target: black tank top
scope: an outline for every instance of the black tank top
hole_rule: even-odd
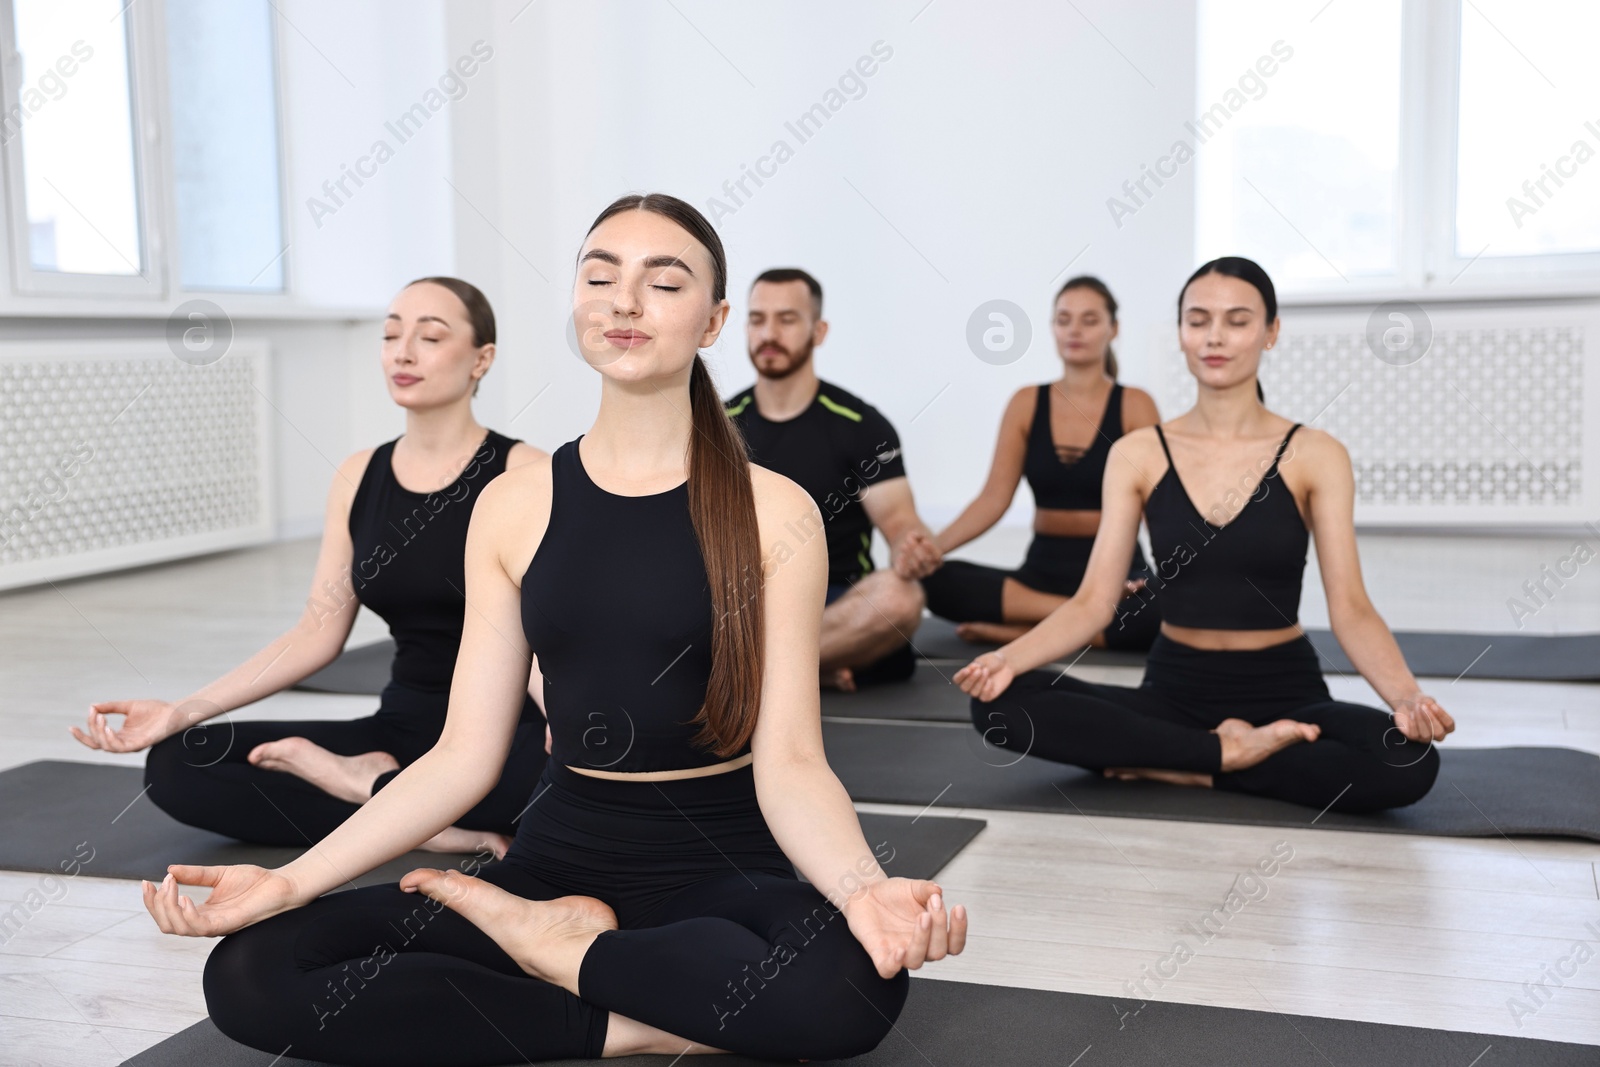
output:
[[[1080,510],[1100,510],[1102,481],[1111,444],[1122,435],[1121,406],[1123,387],[1117,382],[1111,389],[1101,421],[1089,447],[1075,462],[1064,462],[1058,455],[1051,431],[1050,402],[1052,385],[1040,384],[1024,462],[1024,471],[1037,507]]]
[[[552,760],[569,767],[625,772],[672,770],[712,765],[749,751],[748,745],[732,756],[720,757],[691,743],[700,726],[690,722],[704,704],[711,665],[713,609],[705,566],[688,507],[688,483],[660,493],[632,497],[609,493],[591,481],[578,455],[580,437],[559,447],[552,456],[552,500],[548,527],[521,581],[521,612],[525,635],[543,673],[546,712],[552,729]]]
[[[1154,575],[1149,581],[1159,594],[1162,620],[1179,626],[1224,630],[1277,629],[1296,623],[1309,535],[1292,494],[1281,478],[1279,464],[1290,439],[1301,425],[1293,425],[1278,446],[1273,462],[1242,509],[1223,527],[1214,526],[1199,512],[1179,479],[1161,426],[1155,427],[1170,466],[1148,496],[1144,512],[1152,546]]]
[[[464,554],[470,515],[483,486],[505,470],[507,456],[515,441],[491,430],[455,482],[436,492],[418,493],[400,486],[394,475],[391,461],[396,439],[375,448],[352,501],[349,526],[353,549],[352,580],[359,600],[385,620],[397,647],[390,669],[392,680],[419,690],[448,693],[461,641],[465,608]]]

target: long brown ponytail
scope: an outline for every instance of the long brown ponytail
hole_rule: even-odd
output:
[[[706,570],[715,621],[705,702],[691,721],[703,724],[694,741],[722,758],[734,755],[747,743],[753,733],[761,698],[764,657],[762,568],[759,533],[746,445],[735,423],[728,418],[705,361],[695,354],[689,386],[692,430],[687,453],[689,509]],[[623,196],[604,209],[590,227],[590,232],[613,215],[629,210],[650,211],[672,220],[706,248],[713,260],[712,301],[725,299],[727,276],[725,253],[720,238],[702,214],[690,204],[664,193]]]

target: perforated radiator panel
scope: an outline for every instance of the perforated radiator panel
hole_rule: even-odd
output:
[[[1593,519],[1600,510],[1594,475],[1599,438],[1596,397],[1600,352],[1589,354],[1598,330],[1594,315],[1560,311],[1431,310],[1432,344],[1421,358],[1407,364],[1378,358],[1367,342],[1367,316],[1286,311],[1279,343],[1265,355],[1260,377],[1270,409],[1333,434],[1349,449],[1356,482],[1356,519],[1370,525],[1552,524]],[[1193,405],[1197,385],[1185,367],[1174,335],[1160,353],[1162,415],[1171,418]]]
[[[237,340],[221,361],[201,367],[178,360],[162,342],[120,341],[0,344],[0,589],[265,541],[272,537],[270,454],[265,413],[266,346]]]

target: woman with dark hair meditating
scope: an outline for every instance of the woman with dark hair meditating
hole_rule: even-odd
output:
[[[972,699],[973,722],[992,745],[1125,778],[1142,777],[1279,798],[1319,809],[1364,812],[1413,804],[1430,790],[1440,765],[1433,744],[1455,729],[1452,717],[1421,689],[1363,588],[1353,522],[1354,479],[1349,455],[1335,438],[1268,411],[1256,377],[1262,352],[1274,345],[1280,329],[1274,287],[1264,270],[1250,260],[1230,256],[1204,264],[1182,288],[1178,309],[1182,349],[1200,390],[1195,407],[1172,421],[1128,434],[1111,447],[1099,533],[1077,593],[1024,635],[964,666],[953,679]],[[1093,684],[1037,667],[1080,648],[1110,620],[1119,602],[1142,511],[1155,556],[1148,585],[1160,599],[1162,623],[1139,688]],[[1320,673],[1318,656],[1296,621],[1309,537],[1314,536],[1333,632],[1352,662],[1393,711],[1333,700]]]
[[[588,433],[488,486],[474,513],[466,551],[467,619],[440,742],[307,854],[281,868],[177,866],[161,885],[144,885],[145,903],[165,932],[226,936],[211,953],[204,978],[209,1011],[221,1031],[255,1048],[341,1064],[456,1065],[631,1054],[729,1051],[778,1059],[845,1057],[875,1048],[900,1015],[913,969],[963,949],[968,917],[931,882],[885,876],[822,749],[818,660],[828,556],[821,537],[790,544],[790,526],[821,521],[811,497],[796,483],[750,463],[698,351],[714,343],[730,312],[722,243],[701,214],[680,199],[626,196],[602,211],[580,249],[574,297],[583,354],[602,376],[600,410]],[[475,877],[420,868],[393,884],[322,895],[446,827],[488,790],[514,730],[530,652],[537,654],[553,736],[552,755],[507,856]],[[204,904],[180,896],[179,883],[212,888]]]
[[[1022,566],[1013,571],[949,558],[922,581],[931,613],[958,623],[957,634],[969,640],[1001,643],[1019,636],[1070,597],[1082,580],[1100,518],[1101,488],[1111,447],[1122,435],[1160,420],[1153,398],[1143,391],[1117,382],[1117,361],[1111,343],[1117,332],[1117,301],[1100,279],[1086,275],[1068,279],[1057,293],[1052,323],[1057,350],[1063,366],[1061,380],[1017,390],[1005,409],[989,474],[981,493],[934,540],[944,555],[990,530],[1010,506],[1021,479],[1026,479],[1035,501],[1034,534]],[[1148,650],[1159,629],[1158,606],[1148,597],[1136,597],[1148,575],[1148,563],[1136,542],[1124,597],[1116,607],[1112,623],[1088,640],[1093,645],[1123,650]]]
[[[92,705],[86,725],[71,732],[84,745],[112,752],[148,751],[144,776],[150,800],[180,822],[258,844],[302,847],[328,834],[437,742],[444,727],[450,683],[467,611],[462,564],[470,515],[485,486],[504,471],[548,457],[543,451],[479,425],[471,401],[495,357],[495,315],[481,290],[455,277],[430,277],[411,282],[393,299],[385,319],[380,363],[392,401],[405,410],[406,432],[392,441],[356,452],[339,465],[328,492],[321,545],[304,611],[297,623],[236,668],[177,702],[153,699],[107,701]],[[397,647],[375,714],[333,721],[234,721],[215,717],[293,686],[339,656],[363,603],[387,622]],[[424,850],[471,852],[485,847],[503,855],[545,762],[545,721],[533,693],[537,675],[530,673],[508,759],[493,789],[454,823],[420,845]]]

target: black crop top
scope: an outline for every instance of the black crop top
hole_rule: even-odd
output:
[[[517,441],[490,430],[456,481],[436,492],[418,493],[401,487],[393,474],[392,455],[397,438],[375,448],[352,501],[348,525],[353,547],[352,578],[358,599],[388,623],[396,648],[390,678],[412,688],[434,692],[449,692],[462,635],[465,607],[464,553],[471,511],[483,487],[505,470],[507,455]]]
[[[701,726],[690,722],[704,703],[711,664],[713,609],[704,563],[688,507],[688,483],[660,493],[632,497],[609,493],[591,481],[579,458],[579,438],[561,445],[552,455],[552,500],[548,526],[520,585],[524,633],[543,673],[545,706],[552,733],[552,760],[570,767],[628,773],[710,766],[749,751],[748,746],[725,758],[691,743]]]
[[[1155,427],[1170,466],[1146,499],[1145,514],[1153,553],[1154,573],[1150,581],[1157,594],[1162,620],[1178,626],[1224,630],[1277,629],[1296,623],[1309,535],[1292,493],[1282,481],[1278,465],[1299,423],[1286,433],[1269,468],[1242,509],[1224,526],[1214,526],[1198,511],[1178,477],[1161,426]]]
[[[1111,444],[1122,435],[1121,405],[1123,388],[1118,382],[1111,389],[1102,418],[1090,446],[1073,462],[1064,461],[1059,455],[1052,435],[1050,402],[1051,384],[1040,384],[1025,454],[1024,472],[1038,508],[1100,510],[1102,501],[1102,481]]]

